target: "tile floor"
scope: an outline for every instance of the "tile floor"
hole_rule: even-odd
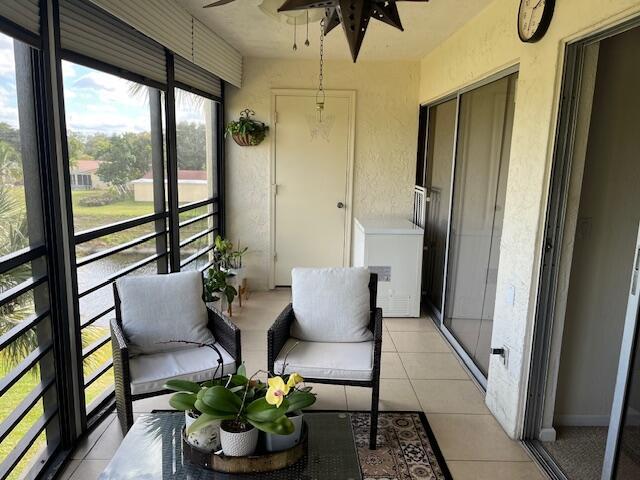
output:
[[[484,404],[483,394],[472,380],[449,346],[429,319],[384,319],[380,406],[381,410],[424,410],[445,458],[455,480],[508,480],[528,480],[545,478],[518,442],[509,439]],[[255,292],[234,315],[234,320],[242,330],[243,357],[249,371],[266,368],[266,331],[289,300],[289,290],[277,290],[272,292]],[[91,480],[98,477],[119,445],[123,435],[113,413],[78,446],[61,478],[73,480]],[[319,399],[313,408],[324,409],[368,409],[370,404],[370,390],[357,387],[346,387],[327,385],[314,385]],[[134,409],[137,415],[156,409],[168,409],[167,395],[135,402]]]

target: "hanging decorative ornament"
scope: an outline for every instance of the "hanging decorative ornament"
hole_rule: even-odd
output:
[[[293,51],[297,51],[297,18],[294,18],[294,36]]]
[[[371,17],[403,31],[396,3],[400,1],[426,2],[430,0],[326,0],[322,1],[316,0],[286,0],[278,11],[281,12],[314,8],[325,8],[325,34],[329,33],[335,27],[341,23],[349,45],[353,61],[356,61]]]
[[[310,46],[309,35],[309,10],[306,10],[306,37],[305,46],[308,47]]]
[[[318,122],[322,123],[323,118],[323,114],[325,103],[325,93],[323,83],[324,54],[325,19],[322,19],[320,25],[320,52],[319,75],[319,86],[318,90],[316,94],[316,106]]]

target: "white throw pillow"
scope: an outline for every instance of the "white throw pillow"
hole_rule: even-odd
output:
[[[203,292],[202,274],[198,271],[146,276],[124,277],[117,280],[117,288],[121,303],[121,316],[124,333],[130,345],[130,349],[133,354],[147,354],[194,347],[194,345],[177,342],[186,341],[207,344],[215,342],[213,335],[207,327],[208,319],[206,307],[202,298]]]
[[[370,341],[373,337],[368,327],[370,319],[370,293],[368,287],[370,272],[364,268],[327,268],[323,269],[295,268],[292,272],[292,290],[293,308],[296,318],[291,328],[290,335],[301,340],[316,342],[357,342]]]

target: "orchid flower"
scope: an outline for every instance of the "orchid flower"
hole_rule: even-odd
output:
[[[294,372],[289,377],[287,383],[288,388],[293,388],[298,384],[304,381],[304,378],[300,375],[299,374]]]
[[[277,407],[280,407],[285,397],[289,392],[290,387],[284,381],[280,376],[268,378],[268,383],[269,387],[265,397],[265,399],[268,403]]]

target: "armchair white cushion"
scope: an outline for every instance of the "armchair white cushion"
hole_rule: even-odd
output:
[[[166,352],[143,355],[130,359],[131,385],[131,391],[133,395],[145,394],[164,390],[164,385],[167,380],[178,378],[198,382],[202,382],[213,378],[215,373],[216,378],[236,372],[236,363],[234,358],[223,348],[219,344],[215,344],[222,356],[223,364],[216,372],[219,357],[216,351],[208,347],[198,347]]]
[[[150,354],[194,347],[177,341],[187,341],[207,344],[215,342],[212,332],[207,328],[208,318],[206,307],[202,297],[203,293],[202,273],[196,271],[161,275],[124,277],[117,280],[117,289],[121,304],[120,308],[123,331],[129,343],[132,354]]]
[[[368,327],[370,320],[370,296],[369,285],[370,273],[366,268],[325,268],[321,269],[295,268],[292,272],[292,301],[295,319],[291,327],[291,336],[301,340],[312,342],[350,343],[371,341],[373,337]]]
[[[278,375],[285,373],[289,374],[295,372],[306,378],[351,381],[371,381],[373,372],[374,342],[337,343],[311,342],[299,341],[289,338],[274,363],[274,373]],[[286,369],[283,373],[284,364],[286,358]]]

